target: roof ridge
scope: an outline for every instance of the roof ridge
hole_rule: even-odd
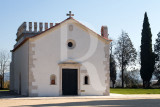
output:
[[[58,24],[57,24],[54,26],[53,26],[46,30],[41,32],[41,33],[38,34],[31,37],[28,37],[26,38],[12,50],[10,51],[13,52],[17,49],[30,38],[33,38],[40,35],[45,32],[53,28],[58,26],[66,21],[70,19],[72,19],[78,23],[85,27],[94,33],[98,36],[102,38],[103,39],[107,40],[108,41],[113,41],[109,39],[100,35],[94,31],[83,24],[72,17],[70,17],[64,20]]]

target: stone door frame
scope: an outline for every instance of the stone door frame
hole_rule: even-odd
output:
[[[81,64],[77,63],[61,63],[60,65],[59,63],[59,68],[60,72],[59,70],[59,76],[60,80],[58,81],[60,82],[59,85],[60,83],[59,87],[60,85],[59,90],[59,95],[62,96],[63,96],[62,93],[62,70],[65,69],[77,69],[77,72],[78,76],[77,77],[78,81],[77,85],[78,83],[78,91],[77,89],[78,94],[76,95],[80,95],[80,88],[81,90],[80,85],[80,68]]]

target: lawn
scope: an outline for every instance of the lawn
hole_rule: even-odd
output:
[[[111,88],[110,91],[110,93],[125,94],[160,94],[160,89],[127,89],[123,88],[125,89],[117,88],[115,89]]]
[[[0,91],[10,91],[7,89],[0,89]]]

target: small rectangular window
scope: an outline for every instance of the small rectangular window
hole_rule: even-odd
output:
[[[86,85],[90,84],[88,82],[88,76],[85,76],[84,79],[84,84]]]

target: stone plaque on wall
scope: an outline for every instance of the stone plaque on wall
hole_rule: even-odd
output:
[[[87,73],[87,70],[81,70],[81,73]]]
[[[85,92],[85,90],[81,90],[81,92]]]

